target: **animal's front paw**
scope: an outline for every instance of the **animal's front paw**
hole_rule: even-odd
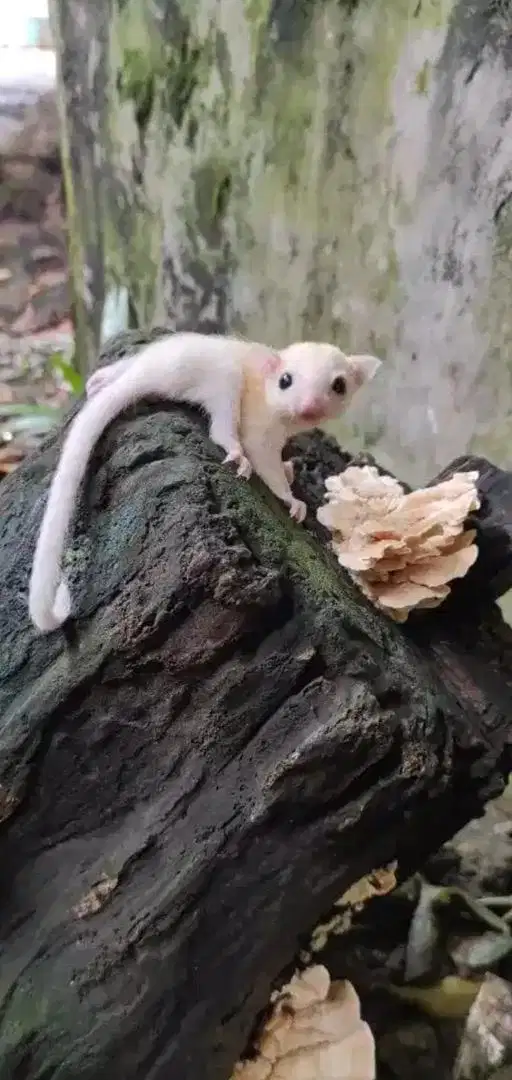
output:
[[[292,460],[288,460],[283,462],[284,471],[287,479],[290,484],[292,484],[294,480],[294,464]]]
[[[293,498],[290,504],[289,511],[290,516],[299,523],[304,521],[307,511],[307,506],[303,501]]]
[[[247,480],[251,477],[252,473],[252,466],[249,460],[243,453],[239,461],[239,465],[237,471],[237,477],[243,478]]]
[[[223,463],[227,464],[235,462],[238,466],[237,471],[237,476],[245,479],[249,479],[252,473],[252,466],[249,460],[244,453],[242,447],[238,446],[229,451],[225,458]]]

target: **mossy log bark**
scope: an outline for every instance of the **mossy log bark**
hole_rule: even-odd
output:
[[[261,484],[234,479],[194,413],[161,404],[141,407],[115,424],[99,445],[78,517],[70,570],[78,618],[71,633],[36,637],[27,621],[26,583],[48,483],[63,438],[57,436],[0,486],[2,575],[0,677],[1,891],[2,961],[0,1032],[1,1078],[79,1080],[227,1080],[274,983],[297,955],[299,943],[351,882],[395,857],[402,873],[419,864],[499,791],[510,765],[508,743],[512,693],[512,639],[497,610],[457,609],[426,617],[404,632],[369,606],[331,557],[313,520],[325,476],[344,467],[346,455],[320,434],[301,439],[298,485],[313,511],[306,526],[298,527]]]

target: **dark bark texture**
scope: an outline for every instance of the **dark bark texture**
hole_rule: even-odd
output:
[[[297,527],[261,484],[234,479],[192,410],[149,404],[128,413],[110,429],[97,449],[74,528],[68,566],[77,616],[70,631],[37,638],[29,625],[26,602],[27,578],[48,485],[62,439],[56,436],[0,486],[1,554],[0,748],[2,887],[0,902],[2,945],[0,1077],[30,1080],[227,1080],[277,979],[293,961],[301,941],[350,882],[394,857],[405,874],[479,811],[483,802],[500,790],[510,765],[508,729],[512,703],[512,639],[496,608],[468,613],[466,596],[452,609],[412,621],[405,632],[369,606],[332,559],[314,519],[325,476],[343,468],[348,459],[331,440],[316,434],[295,443],[301,457],[297,485],[313,511],[306,527]],[[117,340],[109,354],[127,347]]]

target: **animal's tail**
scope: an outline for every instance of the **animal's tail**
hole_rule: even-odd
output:
[[[65,441],[57,468],[53,478],[35,552],[29,588],[29,611],[32,622],[42,633],[54,630],[64,623],[71,613],[71,599],[67,585],[61,579],[61,561],[67,534],[77,500],[79,489],[85,475],[91,454],[99,438],[110,423],[132,402],[154,391],[154,376],[146,358],[144,366],[135,363],[123,378],[108,385],[87,401],[74,420]]]

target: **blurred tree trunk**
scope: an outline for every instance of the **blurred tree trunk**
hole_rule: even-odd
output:
[[[351,211],[338,209],[338,188],[353,188],[356,168],[349,137],[339,123],[353,72],[351,21],[357,0],[327,0],[317,5],[246,0],[222,0],[213,7],[205,0],[190,6],[185,0],[157,0],[150,6],[138,0],[53,0],[53,24],[60,64],[59,79],[80,352],[94,359],[104,298],[111,284],[128,286],[132,324],[145,326],[174,318],[180,323],[233,328],[280,343],[302,336],[306,327],[329,339],[347,331],[345,314],[335,314],[332,299],[337,286],[340,244],[347,231]]]
[[[499,60],[508,40],[505,7],[481,0],[464,3],[357,0],[219,0],[214,6],[207,0],[53,0],[53,19],[60,65],[60,93],[80,357],[89,364],[96,354],[103,304],[111,285],[127,286],[132,325],[181,324],[230,329],[278,344],[302,337],[330,339],[358,351],[375,351],[388,361],[378,385],[371,386],[336,432],[351,449],[371,448],[383,463],[414,484],[422,483],[453,457],[473,449],[509,465],[510,377],[504,358],[509,354],[509,241],[501,261],[494,248],[494,211],[507,195],[511,139],[509,67]]]

